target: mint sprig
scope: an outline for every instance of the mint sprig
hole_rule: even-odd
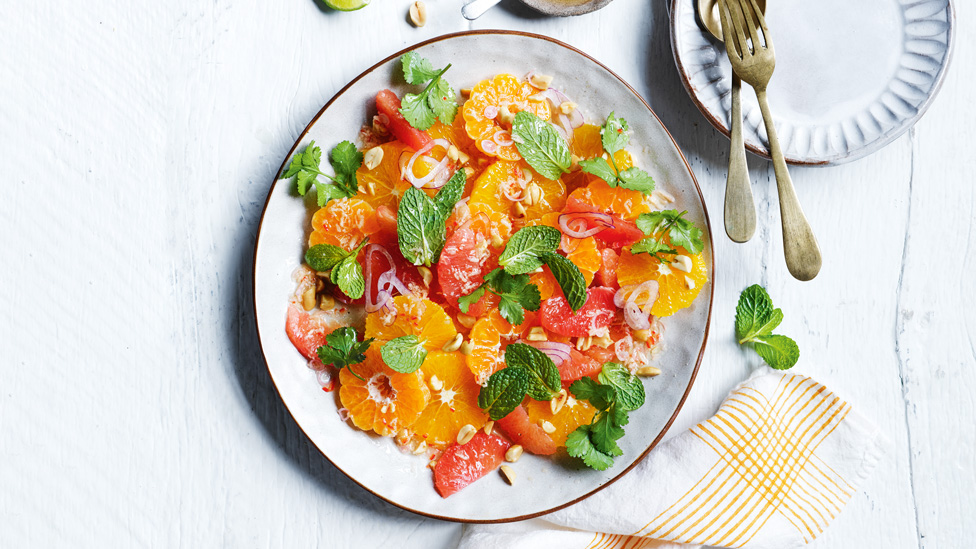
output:
[[[629,126],[625,119],[616,117],[612,111],[601,128],[601,143],[608,159],[601,157],[579,161],[579,165],[582,171],[596,176],[605,181],[611,187],[618,187],[639,191],[646,194],[652,193],[655,187],[655,183],[652,177],[646,172],[635,167],[631,167],[621,171],[617,165],[614,154],[626,147],[629,142]]]
[[[672,244],[683,247],[693,254],[701,253],[704,247],[703,237],[703,231],[692,222],[683,217],[688,211],[677,212],[677,210],[665,210],[641,214],[636,221],[636,225],[647,235],[657,236],[668,234]]]
[[[515,275],[529,273],[542,266],[541,255],[548,252],[553,252],[559,247],[561,239],[561,232],[553,227],[542,225],[524,227],[516,232],[507,243],[505,249],[499,258],[499,264],[507,273]]]
[[[412,186],[407,189],[400,201],[397,218],[398,243],[403,257],[415,265],[424,265],[429,267],[438,260],[446,240],[446,221],[463,192],[466,179],[463,170],[457,170],[433,200],[423,191]]]
[[[407,335],[396,338],[385,343],[380,349],[383,360],[391,369],[401,373],[413,373],[423,365],[428,353],[421,340],[415,335]]]
[[[321,171],[321,150],[312,140],[304,150],[293,157],[291,163],[279,179],[289,179],[296,176],[298,193],[304,197],[313,185],[316,189],[317,204],[322,208],[332,199],[356,196],[358,190],[356,172],[362,164],[364,155],[349,141],[341,141],[330,153],[330,163],[334,171],[334,176]],[[319,177],[325,178],[329,183],[320,182]]]
[[[541,175],[551,180],[557,179],[564,173],[569,172],[572,160],[568,145],[551,124],[541,119],[533,113],[526,111],[520,111],[515,115],[511,132],[519,154]]]
[[[598,410],[590,424],[580,426],[567,437],[567,451],[571,456],[581,458],[587,466],[599,470],[605,470],[612,466],[614,457],[622,455],[623,451],[617,443],[625,434],[623,427],[629,423],[628,412],[635,410],[644,404],[645,397],[642,383],[623,366],[616,363],[608,363],[603,366],[598,382],[586,377],[577,380],[570,387],[570,391],[578,400],[587,400]]]
[[[435,70],[430,61],[413,52],[408,52],[401,57],[401,62],[405,79],[408,83],[418,85],[428,82],[420,94],[406,94],[402,99],[400,112],[412,127],[425,131],[438,119],[443,123],[449,125],[454,121],[458,108],[455,92],[448,82],[443,78],[443,74],[450,68],[451,64],[439,70]]]
[[[773,307],[772,299],[761,285],[752,285],[744,290],[740,295],[736,310],[735,328],[739,344],[750,344],[764,361],[773,368],[782,370],[792,368],[799,359],[800,353],[799,348],[795,341],[786,336],[771,334],[783,319],[782,310]]]
[[[319,346],[316,353],[323,364],[331,364],[338,369],[346,368],[350,373],[361,380],[366,381],[350,367],[353,365],[362,363],[366,358],[364,353],[375,339],[370,338],[361,342],[357,340],[357,334],[354,328],[344,327],[335,330],[326,336],[326,345]]]
[[[553,399],[558,393],[561,386],[559,370],[546,354],[529,345],[521,343],[514,343],[506,347],[505,354],[506,367],[493,373],[480,391],[478,401],[479,406],[488,413],[490,419],[495,420],[501,419],[518,407],[527,395],[533,399],[543,401]]]
[[[577,311],[585,304],[587,296],[586,289],[586,281],[578,267],[569,259],[555,252],[542,253],[541,259],[549,268],[573,311]]]
[[[337,246],[326,244],[320,244],[310,247],[305,254],[306,263],[314,270],[321,272],[331,271],[330,276],[332,283],[338,286],[342,292],[352,299],[357,299],[363,295],[365,287],[365,282],[361,265],[358,260],[358,254],[369,241],[368,236],[352,251],[347,251]]]
[[[525,274],[512,276],[500,268],[493,270],[484,276],[484,282],[471,293],[458,299],[459,308],[463,313],[467,313],[472,305],[480,300],[488,290],[499,297],[499,312],[510,324],[517,325],[524,322],[524,310],[537,311],[541,304],[541,295],[538,287],[534,284],[529,283],[529,276]]]

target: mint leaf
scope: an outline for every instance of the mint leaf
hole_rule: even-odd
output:
[[[530,384],[528,371],[524,368],[504,368],[493,373],[489,378],[485,386],[481,388],[478,398],[478,406],[486,411],[490,419],[495,420],[501,419],[513,411],[523,400]]]
[[[735,325],[736,333],[739,344],[751,344],[756,351],[765,362],[775,369],[788,369],[795,365],[799,358],[800,353],[797,343],[786,336],[772,334],[773,330],[783,321],[782,309],[774,309],[772,301],[765,289],[759,285],[752,285],[741,293],[736,309]]]
[[[357,259],[359,252],[368,242],[368,237],[361,242],[359,246],[352,251],[332,269],[331,276],[331,281],[339,287],[339,289],[349,297],[355,299],[362,297],[365,288],[365,284],[362,267]]]
[[[585,304],[587,297],[585,279],[579,269],[572,261],[561,255],[553,252],[548,252],[541,255],[542,260],[550,269],[573,311],[577,311]]]
[[[445,68],[435,71],[430,61],[413,52],[409,52],[401,57],[404,76],[409,84],[420,84],[428,82],[423,91],[418,94],[406,94],[401,101],[400,112],[412,127],[425,131],[430,128],[438,118],[445,124],[452,124],[458,109],[455,92],[448,82],[441,77],[452,66],[448,64]]]
[[[571,456],[579,458],[583,460],[584,464],[593,469],[602,471],[610,468],[613,464],[613,457],[598,451],[591,441],[590,436],[590,425],[582,425],[568,435],[566,442],[567,453]]]
[[[448,181],[437,193],[434,198],[434,204],[439,213],[445,221],[451,214],[456,204],[462,197],[465,189],[466,181],[466,177],[463,169],[458,169]]]
[[[525,227],[516,232],[509,240],[505,249],[499,259],[499,263],[508,273],[517,275],[531,272],[542,266],[540,258],[541,254],[554,251],[559,247],[562,234],[557,228],[541,225]]]
[[[401,61],[404,77],[407,83],[418,85],[433,79],[437,76],[438,71],[434,69],[430,61],[416,53],[411,51],[401,56]]]
[[[375,339],[371,338],[361,342],[357,341],[357,333],[352,327],[344,327],[335,330],[326,336],[326,345],[320,346],[317,350],[317,354],[322,364],[331,364],[338,369],[347,368],[354,376],[365,381],[362,377],[349,367],[363,362],[366,358],[364,353]]]
[[[631,167],[619,173],[619,180],[618,184],[620,187],[641,192],[645,194],[651,194],[655,188],[655,183],[653,179],[647,172],[635,167]]]
[[[770,366],[775,369],[783,370],[791,368],[795,365],[799,358],[800,353],[798,345],[791,338],[781,335],[766,335],[758,336],[754,342],[754,348],[763,360]]]
[[[458,298],[458,304],[459,308],[463,313],[467,313],[470,308],[470,306],[478,302],[484,295],[487,289],[486,284],[482,284],[470,294]]]
[[[635,223],[645,234],[659,236],[667,232],[672,244],[683,247],[692,254],[700,254],[704,247],[704,243],[702,239],[703,231],[696,226],[690,221],[682,218],[688,211],[678,212],[674,209],[641,214]]]
[[[567,143],[557,132],[552,125],[528,111],[520,111],[515,116],[512,129],[513,139],[520,154],[539,174],[551,180],[557,179],[564,173],[568,172],[572,163],[571,156]]]
[[[305,255],[305,261],[313,270],[323,272],[331,270],[348,255],[347,251],[337,246],[326,244],[319,244],[313,246],[308,249]]]
[[[437,207],[427,194],[411,185],[404,194],[398,207],[397,225],[399,247],[405,259],[415,265],[425,265],[429,267],[437,258],[446,240],[446,228]]]
[[[525,369],[529,375],[529,382],[526,392],[531,398],[541,401],[548,401],[555,397],[561,389],[561,381],[559,371],[552,361],[546,354],[532,346],[522,343],[512,343],[505,350],[506,369],[519,368]]]
[[[609,163],[603,157],[597,157],[590,160],[580,160],[578,164],[583,172],[591,174],[596,176],[603,180],[613,187],[617,186],[617,173]]]
[[[629,142],[629,124],[622,118],[617,118],[612,111],[608,116],[604,124],[601,128],[601,139],[604,150],[611,155],[625,147]]]
[[[640,379],[631,373],[629,369],[619,363],[609,362],[603,365],[602,370],[598,377],[600,383],[607,386],[612,386],[616,392],[616,404],[626,411],[632,411],[641,407],[645,401],[645,392],[644,387]]]
[[[406,335],[391,340],[384,344],[380,349],[383,360],[391,369],[401,373],[412,373],[419,369],[422,365],[428,354],[422,343],[416,335]]]

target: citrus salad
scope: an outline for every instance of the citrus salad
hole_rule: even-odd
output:
[[[393,438],[403,451],[428,457],[436,492],[445,498],[499,467],[506,482],[515,482],[515,463],[523,452],[549,456],[562,449],[591,468],[603,470],[613,465],[629,414],[645,402],[644,379],[660,374],[653,358],[662,341],[663,319],[692,304],[707,279],[702,231],[669,204],[674,201],[629,155],[629,123],[610,112],[599,125],[587,123],[579,107],[542,74],[492,76],[461,92],[461,104],[442,70],[412,51],[401,58],[404,78],[417,91],[400,97],[388,89],[376,93],[376,114],[358,135],[359,147],[347,140],[334,145],[325,163],[314,141],[294,157],[281,178],[294,178],[302,196],[314,188],[319,209],[313,214],[305,261],[293,274],[298,286],[287,311],[286,334],[309,363],[324,391],[337,389],[340,416],[362,430]]]

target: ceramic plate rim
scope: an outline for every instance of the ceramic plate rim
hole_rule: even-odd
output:
[[[711,226],[705,201],[696,177],[679,146],[658,116],[640,94],[616,73],[588,54],[571,45],[547,36],[520,31],[493,29],[463,31],[441,35],[416,43],[386,57],[360,73],[334,94],[316,114],[298,136],[273,177],[281,173],[299,145],[319,119],[339,97],[366,76],[407,52],[430,44],[460,37],[479,35],[512,35],[543,40],[567,49],[586,58],[623,84],[644,106],[663,128],[683,163],[701,203],[709,244],[709,270],[711,277],[709,287],[708,308],[701,345],[689,380],[676,407],[660,432],[643,452],[629,465],[612,478],[579,497],[551,508],[518,516],[488,519],[478,519],[443,516],[412,508],[375,492],[342,468],[324,451],[318,446],[293,413],[279,387],[267,357],[257,313],[257,265],[262,231],[269,205],[278,180],[273,178],[266,197],[257,229],[252,259],[251,303],[255,313],[254,325],[258,336],[258,343],[266,370],[291,419],[317,451],[339,471],[357,485],[374,496],[401,509],[423,516],[452,522],[479,524],[504,523],[530,519],[565,508],[589,497],[617,481],[637,466],[668,432],[687,399],[694,384],[702,361],[709,336],[714,295],[715,263]]]
[[[785,160],[788,164],[804,166],[826,166],[837,165],[860,159],[880,150],[909,131],[924,115],[940,92],[953,57],[956,35],[955,31],[956,15],[953,0],[946,0],[947,4],[946,9],[948,13],[947,44],[945,58],[929,94],[921,104],[915,114],[902,120],[895,130],[882,138],[851,150],[845,155],[836,159],[796,158],[784,151]],[[672,52],[677,70],[683,86],[697,108],[710,124],[726,137],[730,137],[730,130],[723,120],[716,116],[702,101],[691,85],[688,73],[679,55],[676,27],[678,26],[677,7],[679,2],[697,2],[697,0],[669,0],[669,24]],[[760,157],[772,160],[766,148],[760,148],[746,139],[745,146],[748,151]]]

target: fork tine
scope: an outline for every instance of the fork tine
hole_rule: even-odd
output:
[[[764,43],[767,49],[773,49],[768,29],[762,10],[760,10],[756,0],[745,0],[750,2],[755,19],[762,30]]]
[[[729,0],[718,0],[722,22],[722,26],[724,38],[724,42],[727,48],[734,53],[737,58],[743,58],[743,53],[742,46],[739,42],[739,36],[736,32],[736,26],[732,23],[730,9],[728,5]]]
[[[738,23],[735,28],[739,33],[744,57],[757,51],[759,46],[758,37],[756,33],[756,26],[749,16],[741,0],[730,0],[732,4],[730,8],[732,15]],[[748,41],[750,37],[752,40],[752,47],[750,48]],[[745,36],[748,31],[749,37]]]

